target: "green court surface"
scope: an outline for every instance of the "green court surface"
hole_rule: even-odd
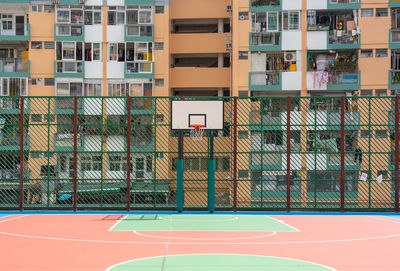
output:
[[[298,230],[286,224],[267,216],[259,215],[176,215],[129,215],[114,226],[111,230],[114,231],[195,231],[242,231],[246,232],[257,231],[266,232],[279,231],[281,232],[286,231],[293,232]]]
[[[328,267],[308,262],[283,258],[279,258],[263,256],[241,255],[209,254],[202,254],[198,255],[182,255],[148,258],[135,260],[115,265],[106,271],[157,271],[161,270],[168,271],[206,271],[263,271],[267,270],[282,271],[320,271],[335,270]]]

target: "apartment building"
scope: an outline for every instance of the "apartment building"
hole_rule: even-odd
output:
[[[302,179],[318,178],[338,179],[339,154],[315,154],[321,149],[311,142],[331,140],[337,151],[336,142],[340,141],[340,104],[335,97],[346,96],[346,141],[350,145],[349,152],[383,145],[393,148],[390,130],[386,137],[362,136],[367,121],[361,117],[368,106],[361,103],[353,110],[357,96],[380,96],[397,95],[400,88],[400,1],[389,0],[108,0],[0,0],[0,89],[4,123],[18,119],[21,106],[16,96],[55,96],[54,103],[33,101],[24,104],[26,123],[37,123],[26,130],[24,149],[28,151],[25,158],[30,179],[41,179],[43,175],[55,175],[60,179],[73,178],[74,96],[86,96],[77,105],[80,126],[78,151],[86,152],[77,159],[78,179],[121,179],[127,175],[123,159],[126,152],[126,133],[115,127],[106,131],[97,127],[97,123],[124,123],[126,113],[131,112],[134,132],[130,139],[132,158],[130,167],[132,179],[173,179],[176,168],[176,155],[165,153],[160,167],[167,173],[155,173],[157,155],[153,155],[155,135],[171,135],[165,128],[153,127],[154,105],[150,97],[166,96],[203,97],[268,97],[259,102],[255,101],[240,113],[249,116],[241,125],[255,125],[242,150],[247,155],[239,160],[239,177],[248,181],[239,200],[244,205],[263,203],[269,198],[258,199],[257,192],[275,191],[283,179],[287,161],[282,148],[286,141],[282,126],[288,113],[281,96],[302,97],[332,97],[308,103],[300,99],[294,99],[290,114],[293,121],[293,156],[298,162],[293,164],[293,174]],[[346,159],[346,179],[355,180],[366,170],[374,178],[384,172],[386,179],[391,179],[392,161],[387,156],[372,163],[354,160],[352,152]],[[207,156],[207,150],[200,153],[188,155],[186,179],[205,179],[207,174],[203,161]],[[14,166],[19,164],[19,143],[15,139],[20,131],[15,127],[3,140],[9,153],[2,156]],[[189,184],[186,198],[199,198],[186,204],[193,207],[205,200],[207,185]],[[219,179],[231,179],[231,158],[220,154],[218,158]],[[337,192],[335,185],[308,186],[302,183],[298,188],[304,195],[309,192]],[[229,152],[231,132],[228,124],[226,130],[219,133],[215,142],[221,146],[221,152]],[[124,99],[105,100],[99,97],[141,97],[128,109]],[[228,184],[222,184],[218,190],[228,201],[231,197]],[[395,104],[389,102],[378,105],[388,112],[393,112]],[[194,143],[188,138],[192,148],[207,149],[206,142]],[[356,192],[361,188],[355,185],[346,187],[348,193]],[[44,132],[41,123],[53,123],[52,129]],[[173,133],[168,142],[170,148],[177,148]],[[386,126],[389,118],[381,117],[376,122]],[[41,156],[44,144],[52,155]],[[6,174],[17,177],[19,173],[8,168]],[[311,131],[314,124],[325,128],[317,132]],[[51,190],[55,187],[48,184],[41,189]],[[306,108],[312,108],[316,113],[308,114]],[[49,193],[40,199],[47,201]],[[33,140],[31,135],[42,135]],[[176,189],[172,182],[169,190]],[[391,186],[384,189],[389,194]],[[273,129],[264,125],[276,125]]]

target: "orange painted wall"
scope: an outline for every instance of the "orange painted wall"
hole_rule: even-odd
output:
[[[226,33],[203,33],[201,34],[171,34],[171,54],[199,53],[225,53],[227,52],[225,43],[226,39]]]
[[[42,78],[42,85],[29,85],[29,96],[51,96],[55,95],[55,90],[54,86],[44,86],[44,78],[54,78],[54,71],[55,49],[44,49],[44,43],[41,49],[29,49],[30,69],[31,73],[30,78]],[[31,26],[31,41],[43,41],[54,42],[54,33],[55,13],[35,12],[29,12],[29,19]]]
[[[171,19],[184,19],[191,18],[189,19],[202,18],[229,18],[230,14],[227,10],[227,6],[230,5],[230,0],[200,0],[202,1],[194,0],[172,0],[171,3]]]
[[[153,83],[153,96],[170,96],[169,86],[170,82],[169,77],[170,59],[169,55],[170,51],[170,7],[165,5],[163,14],[158,14],[154,13],[155,37],[155,43],[164,43],[164,50],[153,50],[154,54],[155,68],[154,75],[156,79],[164,79],[164,86],[156,86]]]
[[[217,87],[224,88],[230,86],[230,68],[173,68],[170,70],[171,80],[171,88],[188,88],[192,87],[205,88],[212,88]]]

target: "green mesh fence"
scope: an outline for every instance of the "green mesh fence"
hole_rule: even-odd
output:
[[[216,97],[189,98],[192,99],[224,99],[224,130],[206,132],[200,140],[192,138],[189,131],[183,131],[183,210],[209,209],[211,204],[216,210],[286,210],[290,209],[325,210],[397,210],[398,204],[396,169],[396,150],[398,146],[397,97],[254,97],[250,98]],[[178,97],[59,97],[0,97],[0,209],[169,209],[174,210],[178,207],[177,175],[178,145],[179,131],[171,131],[171,101]],[[214,137],[215,183],[208,184],[208,162],[210,158],[210,134]],[[216,192],[209,195],[211,184]]]

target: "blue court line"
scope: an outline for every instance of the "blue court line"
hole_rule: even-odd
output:
[[[162,214],[166,215],[170,214],[177,215],[213,215],[208,212],[204,211],[188,211],[180,213],[173,211],[133,211],[129,212],[125,211],[76,211],[78,212],[70,211],[4,211],[0,211],[0,217],[11,215],[72,215],[70,214],[79,215],[147,215],[145,214],[152,215]],[[217,212],[217,211],[212,214],[221,215],[263,215],[302,216],[367,216],[386,216],[395,218],[400,219],[400,214],[392,212],[249,212],[229,212],[225,211]]]

